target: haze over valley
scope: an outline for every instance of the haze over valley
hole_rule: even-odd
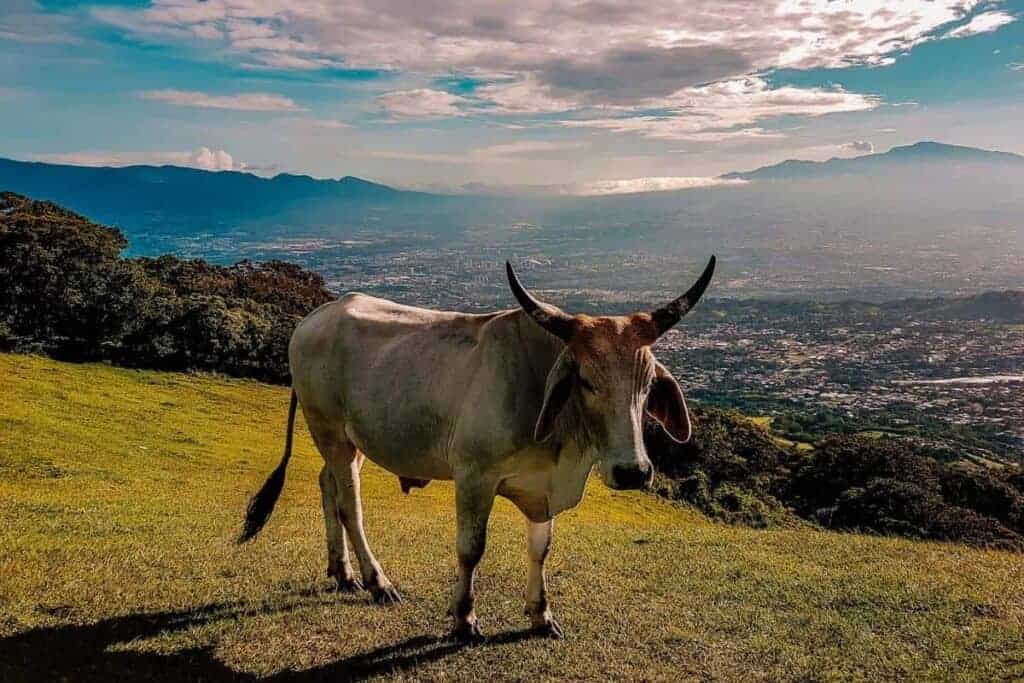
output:
[[[288,175],[265,178],[238,172],[213,172],[173,167],[83,168],[0,160],[0,187],[57,202],[126,231],[134,254],[177,253],[228,262],[242,258],[289,258],[323,273],[334,288],[346,289],[355,274],[360,288],[373,292],[408,290],[413,303],[461,308],[493,305],[504,297],[497,267],[509,256],[537,265],[536,285],[568,295],[584,291],[599,299],[659,297],[673,290],[710,252],[718,254],[721,265],[715,296],[885,300],[912,296],[953,295],[1019,287],[1024,278],[1024,156],[926,142],[874,154],[819,163],[793,162],[721,177],[722,183],[682,190],[582,197],[531,193],[525,196],[445,195],[404,191],[350,177],[331,181]]]

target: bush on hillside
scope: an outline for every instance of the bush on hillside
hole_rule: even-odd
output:
[[[2,193],[0,197],[0,320],[4,337],[9,345],[32,346],[67,356],[94,357],[104,344],[117,342],[137,296],[137,270],[118,256],[128,243],[119,231],[96,224],[49,202],[34,202],[10,193]]]
[[[316,307],[332,298],[326,290],[321,276],[291,263],[280,261],[258,262],[244,261],[228,266],[217,266],[201,260],[182,260],[170,255],[165,255],[158,258],[142,258],[134,260],[146,274],[166,287],[173,289],[178,296],[218,296],[237,305],[269,305],[288,315],[303,316]]]
[[[819,442],[812,451],[795,451],[778,446],[768,433],[736,412],[707,409],[694,411],[694,438],[687,444],[675,444],[655,424],[648,424],[644,439],[657,471],[656,488],[664,496],[690,503],[717,519],[754,526],[781,524],[794,515],[827,528],[938,540],[954,540],[985,547],[1024,549],[1024,476],[1019,468],[982,468],[972,464],[936,461],[907,439],[836,435]]]
[[[126,259],[120,255],[128,243],[118,230],[96,224],[53,204],[6,193],[0,194],[0,345],[7,349],[41,351],[60,358],[79,360],[105,360],[131,366],[171,370],[204,370],[282,383],[287,381],[287,344],[294,326],[306,313],[332,298],[320,276],[285,262],[254,263],[246,261],[227,267],[173,257]]]
[[[737,412],[711,409],[699,409],[692,411],[695,427],[691,440],[684,445],[673,442],[656,423],[648,422],[645,428],[645,443],[657,473],[655,484],[656,491],[666,497],[691,503],[712,517],[725,521],[759,527],[780,524],[791,518],[775,495],[778,482],[786,478],[788,453],[775,444],[767,432]]]
[[[1024,547],[1024,495],[1009,482],[1017,471],[1003,468],[989,469],[963,463],[945,463],[922,455],[908,442],[896,438],[832,437],[825,440],[794,469],[787,485],[786,499],[798,513],[831,528],[856,530],[864,529],[915,537],[942,540],[966,539],[977,545],[1000,547]]]

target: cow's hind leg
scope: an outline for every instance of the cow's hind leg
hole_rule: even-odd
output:
[[[362,589],[362,585],[353,570],[349,555],[346,532],[339,515],[336,483],[329,467],[325,464],[321,471],[319,479],[321,490],[326,532],[328,556],[327,575],[335,579],[338,592],[354,592]]]
[[[360,488],[360,473],[363,457],[343,434],[335,431],[318,430],[314,428],[314,438],[335,481],[338,516],[347,533],[359,563],[364,587],[371,591],[375,602],[379,604],[388,604],[401,602],[400,595],[384,573],[370,548],[364,531]]]
[[[552,615],[548,599],[544,566],[550,547],[553,529],[553,519],[537,524],[527,519],[527,546],[529,563],[525,613],[530,617],[533,628],[539,633],[552,638],[562,638],[564,634]]]

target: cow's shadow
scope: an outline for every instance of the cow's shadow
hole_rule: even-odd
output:
[[[467,645],[442,637],[424,635],[355,655],[314,669],[298,672],[282,672],[267,679],[273,681],[297,682],[327,680],[336,681],[360,681],[383,674],[398,673],[412,669],[419,665],[439,660],[467,647]],[[538,637],[535,631],[525,629],[495,635],[476,647],[490,647],[504,645]]]
[[[423,635],[354,655],[317,668],[301,671],[283,671],[264,679],[231,669],[216,658],[211,647],[183,650],[170,654],[129,651],[116,647],[126,643],[186,629],[222,619],[254,614],[251,606],[244,609],[240,605],[214,604],[189,610],[131,614],[84,625],[66,625],[38,628],[0,639],[0,681],[72,680],[77,681],[249,681],[264,680],[294,682],[325,680],[340,681],[359,681],[383,674],[407,671],[421,664],[440,660],[462,649],[465,645],[440,637]],[[533,632],[525,630],[499,634],[487,640],[482,647],[514,643],[533,637]],[[264,613],[293,607],[265,608]]]

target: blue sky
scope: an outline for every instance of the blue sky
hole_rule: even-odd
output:
[[[172,163],[214,169],[247,169],[258,173],[299,172],[325,177],[353,174],[404,186],[450,189],[469,182],[497,185],[583,185],[654,178],[681,183],[790,158],[849,156],[928,138],[1024,153],[1024,1],[909,0],[649,1],[642,5],[606,2],[475,2],[369,0],[163,0],[139,1],[5,0],[0,7],[0,156],[91,164]]]

